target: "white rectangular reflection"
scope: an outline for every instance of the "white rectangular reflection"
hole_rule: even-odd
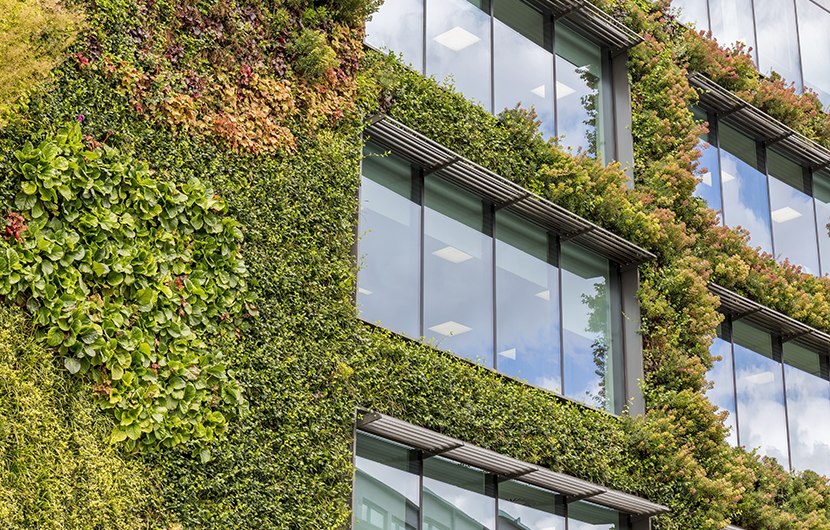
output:
[[[431,254],[456,264],[461,263],[472,258],[472,256],[452,246],[448,246],[434,252]]]
[[[471,328],[451,320],[446,322],[429,328],[432,331],[438,334],[446,336],[453,335],[459,335],[472,330]]]
[[[482,39],[458,26],[437,36],[433,40],[457,52],[474,44]]]

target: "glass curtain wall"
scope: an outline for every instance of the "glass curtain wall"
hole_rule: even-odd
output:
[[[783,77],[786,83],[792,83],[798,91],[803,87],[813,89],[825,105],[830,105],[830,34],[827,30],[830,25],[830,0],[673,0],[673,7],[680,7],[680,20],[689,24],[695,24],[697,30],[710,30],[721,45],[732,46],[737,40],[755,48],[752,54],[761,72],[769,76],[774,72]]]
[[[761,144],[723,121],[718,123],[701,108],[691,107],[697,122],[709,122],[710,133],[699,137],[702,156],[698,162],[700,180],[693,194],[706,201],[710,208],[721,211],[724,224],[734,227],[740,226],[750,232],[750,244],[772,254],[780,262],[787,261],[802,268],[805,273],[819,275],[830,273],[830,237],[827,226],[830,221],[830,172],[823,170],[812,172],[797,162],[773,148],[763,148]]]
[[[545,138],[558,137],[561,145],[610,161],[613,144],[606,145],[606,115],[609,109],[603,89],[603,70],[607,52],[563,23],[553,23],[551,13],[533,3],[522,0],[386,0],[366,26],[368,44],[398,53],[418,71],[441,80],[449,78],[458,91],[495,114],[514,108],[534,109],[541,124],[540,130]]]
[[[443,179],[439,174],[423,177],[421,172],[397,155],[381,156],[384,150],[369,144],[363,161],[358,251],[361,265],[357,297],[360,318],[413,338],[420,338],[434,345],[517,378],[611,412],[620,412],[622,404],[614,392],[620,375],[613,362],[617,346],[613,338],[621,317],[618,267],[606,259],[571,242],[560,244],[556,235],[506,209],[498,211],[491,204]]]
[[[718,329],[718,336],[710,350],[712,357],[719,356],[723,359],[715,363],[707,378],[715,385],[708,393],[711,402],[729,414],[726,424],[734,429],[728,441],[777,459],[784,466],[799,470],[809,469],[830,476],[830,379],[827,354],[815,352],[793,342],[783,342],[779,337],[739,321],[730,323],[728,318]]]
[[[404,446],[358,432],[356,443],[356,468],[354,484],[354,529],[360,530],[511,530],[629,530],[628,515],[584,501],[566,504],[563,496],[516,480],[499,481],[495,475],[439,457],[430,457]]]

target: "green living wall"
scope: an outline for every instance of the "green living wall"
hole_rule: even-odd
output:
[[[694,97],[684,73],[699,70],[803,133],[830,146],[829,120],[814,96],[798,96],[779,79],[760,79],[743,50],[725,50],[675,23],[666,5],[635,1],[599,4],[646,37],[630,54],[634,119],[636,191],[626,191],[619,167],[604,168],[541,141],[529,112],[510,111],[495,119],[450,90],[362,47],[362,21],[377,5],[367,1],[97,0],[66,5],[81,24],[68,51],[59,46],[38,48],[57,65],[46,84],[18,83],[0,135],[0,189],[4,218],[0,271],[5,271],[2,366],[10,365],[21,383],[0,386],[0,410],[51,418],[35,426],[0,427],[0,526],[18,528],[341,528],[348,524],[354,409],[362,405],[512,456],[661,502],[674,512],[654,519],[654,528],[719,530],[731,521],[750,529],[830,529],[830,489],[827,480],[809,472],[790,476],[777,463],[726,445],[722,423],[704,394],[709,342],[719,318],[705,284],[713,280],[821,329],[830,330],[826,280],[807,277],[747,247],[747,236],[715,226],[713,213],[694,197],[698,125],[687,110]],[[612,418],[362,323],[354,317],[354,235],[363,118],[383,111],[436,141],[654,252],[659,259],[641,268],[648,414],[644,418]],[[60,464],[62,469],[85,469],[89,481],[58,473],[50,483],[25,480]],[[58,432],[79,431],[71,445],[50,444]],[[24,451],[48,451],[51,459],[19,461]],[[133,255],[131,229],[146,248],[145,259]],[[55,508],[62,498],[72,498],[73,517]],[[84,231],[76,215],[107,228]],[[39,300],[58,298],[63,307],[46,307]],[[22,400],[33,391],[52,398]]]

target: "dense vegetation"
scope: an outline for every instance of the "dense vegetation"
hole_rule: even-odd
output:
[[[349,520],[352,421],[356,405],[384,412],[489,448],[665,503],[674,513],[656,518],[654,528],[719,530],[730,521],[750,529],[830,529],[830,484],[811,472],[790,475],[773,461],[727,446],[721,421],[705,396],[709,341],[720,318],[705,283],[712,280],[829,332],[828,280],[809,277],[747,247],[746,235],[716,226],[714,214],[694,197],[697,135],[703,130],[687,109],[696,97],[684,74],[698,70],[810,137],[830,147],[830,122],[814,95],[798,96],[779,79],[761,79],[741,49],[725,49],[675,23],[665,5],[635,0],[600,5],[646,37],[630,54],[636,190],[626,191],[622,172],[542,142],[529,112],[512,110],[495,118],[438,84],[362,47],[362,21],[377,5],[365,0],[201,0],[100,0],[76,4],[71,20],[86,20],[70,49],[68,37],[48,49],[61,60],[47,84],[32,86],[10,109],[0,136],[0,189],[4,214],[1,268],[5,308],[0,316],[0,383],[0,521],[4,527],[109,528],[138,524],[161,528],[338,528]],[[354,316],[353,239],[363,116],[386,112],[463,155],[656,253],[658,259],[642,268],[647,417],[615,419],[359,322]],[[131,231],[159,269],[149,272],[124,255]],[[113,186],[104,193],[76,176],[70,161]],[[60,326],[61,313],[41,311],[45,301],[63,304],[79,323]],[[67,259],[57,234],[65,241],[85,242],[83,255]],[[84,229],[77,216],[110,223],[108,231]],[[154,380],[168,384],[161,408]],[[70,515],[55,508],[68,497],[74,502]],[[19,34],[33,31],[29,22],[13,24]],[[105,325],[114,311],[124,317]],[[126,211],[140,228],[125,223]]]

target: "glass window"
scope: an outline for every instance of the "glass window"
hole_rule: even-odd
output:
[[[814,231],[816,226],[809,182],[809,178],[805,178],[804,172],[801,166],[787,159],[773,150],[767,150],[767,167],[769,175],[771,218],[776,259],[783,261],[786,257],[793,264],[802,266],[803,271],[810,274],[818,274],[819,269],[817,244]]]
[[[488,2],[476,2],[476,6],[465,0],[427,0],[426,74],[430,76],[434,75],[439,81],[452,76],[456,88],[467,98],[483,104],[487,110],[491,111],[490,83],[491,79],[490,19]]]
[[[772,248],[767,180],[766,176],[759,168],[763,169],[763,159],[759,160],[757,143],[752,139],[742,134],[727,124],[720,122],[718,126],[721,168],[721,178],[723,194],[723,215],[725,225],[732,227],[742,227],[750,232],[750,245],[760,247],[763,251],[772,254]]]
[[[761,454],[776,458],[784,468],[789,466],[782,365],[773,358],[772,338],[768,333],[736,321],[733,325],[734,355],[736,378],[738,423],[740,443],[748,449],[759,448]]]
[[[691,109],[697,122],[709,122],[710,132],[701,136],[698,147],[703,155],[698,160],[698,168],[701,172],[701,180],[696,187],[694,195],[704,199],[710,208],[716,211],[722,211],[719,159],[716,129],[716,124],[714,120],[709,120],[705,111],[695,106]]]
[[[783,344],[783,355],[786,385],[789,432],[793,468],[800,470],[810,469],[822,474],[830,476],[830,422],[826,421],[830,413],[830,382],[822,375],[820,355],[790,342]]]
[[[709,30],[707,0],[673,0],[672,6],[681,9],[679,19],[686,24],[690,24],[694,23],[697,30]]]
[[[415,452],[403,447],[362,433],[357,433],[356,468],[354,488],[354,506],[355,530],[414,530],[418,528],[420,491],[419,464]]]
[[[625,530],[629,528],[625,515],[613,510],[590,503],[582,501],[569,505],[568,510],[568,530]]]
[[[614,411],[613,368],[612,364],[613,352],[611,320],[611,303],[610,264],[607,260],[572,243],[565,243],[561,245],[564,383],[563,394],[601,409]]]
[[[603,100],[601,96],[602,68],[602,56],[600,48],[558,21],[555,26],[557,134],[559,138],[559,144],[568,148],[578,148],[594,156],[599,156],[604,153],[603,108]]]
[[[434,456],[424,461],[423,494],[423,529],[428,530],[495,530],[496,500],[493,495],[494,485],[491,478],[484,472]]]
[[[498,516],[499,530],[565,530],[564,499],[560,496],[548,491],[515,481],[508,481],[499,485],[499,505]]]
[[[488,365],[492,364],[493,338],[492,245],[490,216],[484,217],[485,209],[490,212],[481,199],[438,177],[431,177],[425,181],[424,257],[424,337],[437,339],[439,347],[450,350],[457,354]]]
[[[541,130],[546,139],[555,136],[553,72],[554,61],[550,44],[552,44],[550,19],[538,9],[518,0],[499,0],[494,5],[495,12],[494,29],[494,47],[495,113],[514,108],[518,105],[527,109],[533,107],[542,123]]]
[[[830,272],[830,228],[827,227],[830,222],[830,173],[822,171],[813,174],[813,180],[814,200],[816,216],[816,221],[821,260],[821,272],[825,275]]]
[[[423,71],[423,0],[385,0],[376,13],[372,15],[366,23],[366,42],[378,49],[386,49],[401,54],[404,63],[409,63],[418,73]]]
[[[830,12],[826,11],[809,0],[796,0],[796,5],[800,38],[804,86],[815,90],[825,104],[830,103],[830,70],[827,66],[828,49],[830,51],[830,34],[827,30],[830,25]]]
[[[409,163],[395,155],[384,156],[383,150],[371,145],[366,146],[362,163],[360,237],[359,248],[362,264],[359,274],[358,304],[361,317],[412,337],[420,337],[420,234],[421,230],[419,197],[413,197],[412,169]]]
[[[737,41],[746,44],[745,49],[752,47],[751,55],[757,60],[753,19],[753,11],[752,0],[709,0],[709,13],[712,32],[721,45],[732,47]]]
[[[801,70],[795,14],[795,6],[792,1],[770,0],[754,0],[754,10],[758,43],[758,52],[759,70],[766,74],[773,71],[778,73],[788,82],[794,82],[797,90],[801,88]]]
[[[556,264],[555,241],[549,241],[549,236],[545,230],[509,212],[501,211],[496,217],[497,351],[496,366],[499,371],[526,380],[531,383],[557,392],[561,391],[558,270]]]
[[[729,414],[724,423],[730,430],[727,440],[732,445],[738,445],[737,430],[735,422],[735,402],[732,353],[732,344],[728,336],[724,334],[723,329],[728,326],[721,324],[718,328],[718,334],[709,350],[712,357],[721,357],[722,361],[715,361],[712,368],[708,373],[707,379],[713,383],[713,387],[707,391],[707,396],[712,404],[716,405],[720,410],[727,411]]]

